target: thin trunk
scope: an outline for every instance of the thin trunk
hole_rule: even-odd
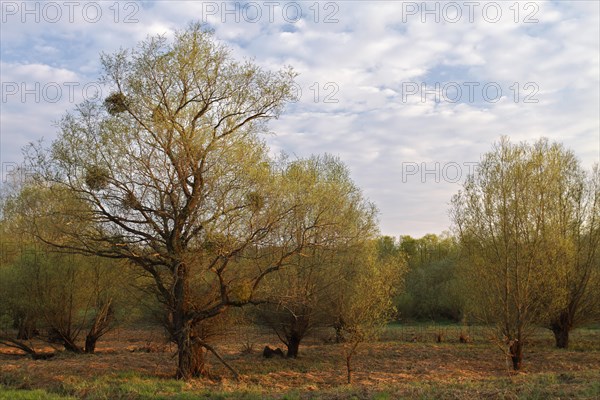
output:
[[[510,354],[513,366],[513,370],[517,371],[521,369],[523,357],[523,344],[521,340],[515,339],[513,343],[510,346]]]
[[[343,335],[344,324],[343,320],[341,318],[334,324],[335,334],[335,342],[337,343],[341,343],[345,342],[344,333]]]
[[[352,379],[352,375],[351,362],[352,355],[347,355],[346,358],[347,376],[347,383],[350,384],[351,384]]]
[[[38,353],[31,347],[19,340],[11,339],[13,338],[5,337],[0,335],[0,344],[21,350],[32,357],[32,359],[37,360],[45,360],[54,357],[55,353],[44,353],[42,354]]]
[[[200,342],[202,347],[206,348],[206,350],[212,352],[219,360],[227,368],[231,371],[233,375],[235,380],[238,381],[240,380],[239,373],[222,358],[214,348],[206,343]]]

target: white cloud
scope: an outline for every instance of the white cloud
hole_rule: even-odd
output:
[[[439,23],[406,13],[407,1],[301,3],[303,20],[287,21],[281,10],[290,2],[279,2],[270,23],[267,6],[260,2],[262,17],[255,23],[246,22],[241,14],[223,14],[222,2],[185,2],[161,1],[153,3],[120,3],[118,19],[112,2],[103,3],[103,18],[92,24],[79,14],[72,23],[64,19],[54,24],[25,22],[11,14],[2,26],[2,82],[93,82],[100,70],[98,53],[134,46],[149,34],[170,34],[195,19],[208,21],[214,28],[217,37],[231,45],[233,56],[252,58],[265,68],[276,69],[291,63],[300,74],[297,81],[302,91],[301,102],[289,106],[287,113],[269,126],[277,135],[266,138],[274,153],[282,150],[300,156],[324,152],[339,155],[349,166],[357,182],[381,209],[381,226],[384,234],[420,234],[448,229],[447,203],[459,184],[436,181],[428,174],[423,182],[403,177],[408,162],[426,166],[476,162],[500,135],[509,135],[516,140],[534,140],[542,135],[560,141],[575,151],[587,167],[600,158],[599,94],[600,40],[599,2],[548,1],[519,3],[519,22],[515,24],[514,2],[502,2],[502,18],[496,23],[489,22],[482,13],[483,3],[474,13],[474,22],[469,22],[466,7],[462,6],[462,19],[456,23],[448,22],[455,14],[443,15]],[[48,102],[14,101],[14,96],[2,105],[2,160],[18,161],[20,146],[40,136],[53,137],[51,122],[74,105],[70,101]],[[420,95],[403,98],[403,83],[426,83],[429,88],[448,81],[481,83],[498,82],[504,95],[495,103],[483,101],[479,92],[476,101],[467,101],[464,94],[458,103],[422,101]],[[523,19],[531,12],[538,23],[524,24]],[[539,103],[524,103],[527,94]],[[337,19],[338,23],[324,23],[324,18]],[[138,23],[123,23],[128,15]],[[123,4],[137,4],[126,10]]]

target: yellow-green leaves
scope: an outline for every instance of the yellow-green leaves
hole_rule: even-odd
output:
[[[483,156],[475,175],[470,177],[458,194],[453,198],[451,214],[463,248],[462,276],[466,284],[471,312],[489,322],[497,322],[501,336],[522,341],[532,324],[543,323],[570,303],[570,282],[577,277],[582,264],[578,260],[579,253],[585,251],[581,245],[581,240],[597,222],[590,224],[589,196],[584,195],[585,174],[574,154],[559,144],[542,139],[530,145],[526,143],[514,144],[505,137]],[[587,283],[579,288],[584,291]]]

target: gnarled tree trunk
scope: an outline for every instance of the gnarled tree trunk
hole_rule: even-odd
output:
[[[191,319],[189,317],[189,288],[188,277],[189,271],[184,263],[177,263],[173,268],[176,278],[173,288],[173,308],[171,313],[172,321],[172,332],[173,338],[177,345],[178,363],[176,378],[186,380],[202,376],[206,374],[204,349],[194,333]]]
[[[200,377],[206,375],[205,362],[205,351],[198,341],[196,341],[192,335],[182,335],[177,343],[178,347],[178,359],[177,378],[186,380],[188,379]]]

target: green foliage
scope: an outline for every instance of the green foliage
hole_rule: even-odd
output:
[[[347,383],[352,384],[352,360],[358,350],[361,343],[376,340],[383,331],[387,323],[395,317],[396,311],[393,300],[400,287],[405,270],[405,264],[403,255],[391,246],[388,238],[384,238],[369,243],[363,248],[364,255],[359,260],[359,266],[343,285],[342,300],[339,313],[341,325],[342,351],[346,363],[347,377]]]
[[[345,165],[337,158],[326,155],[289,162],[282,172],[293,188],[289,195],[304,196],[303,205],[296,210],[292,223],[300,223],[313,220],[318,213],[328,223],[313,226],[307,249],[290,258],[285,268],[265,279],[262,296],[270,301],[258,307],[256,314],[258,321],[273,329],[281,340],[288,346],[288,355],[295,356],[297,343],[316,327],[333,326],[339,321],[339,304],[348,297],[340,290],[354,290],[344,285],[362,266],[366,255],[362,248],[376,236],[375,207],[364,198],[360,190],[352,181]]]
[[[0,296],[0,301],[5,308],[5,312],[14,322],[15,327],[22,328],[19,324],[25,323],[43,333],[59,334],[62,340],[70,340],[74,346],[82,333],[86,333],[94,324],[99,313],[107,311],[102,307],[110,307],[110,319],[124,317],[120,312],[125,310],[123,292],[123,270],[107,261],[101,259],[61,253],[48,248],[31,246],[24,249],[19,259],[11,265],[5,265],[0,271],[0,279],[3,290]],[[109,323],[104,329],[109,329],[114,323]]]
[[[393,303],[393,299],[400,285],[404,264],[388,260],[379,263],[372,259],[367,258],[356,273],[348,283],[348,290],[346,301],[342,308],[341,316],[345,338],[348,343],[361,342],[376,339],[386,325],[395,315],[396,310]]]
[[[591,288],[588,279],[596,264],[573,262],[579,258],[582,249],[577,242],[587,234],[581,228],[589,228],[597,232],[597,207],[591,207],[592,213],[587,215],[587,201],[582,201],[585,175],[573,153],[565,149],[559,144],[542,139],[531,145],[525,143],[513,144],[504,138],[483,156],[476,175],[470,176],[459,193],[452,200],[452,215],[455,227],[459,233],[463,258],[460,264],[470,313],[488,323],[495,323],[497,327],[496,336],[500,343],[509,345],[515,369],[519,368],[523,344],[535,324],[543,324],[569,303],[570,282],[573,277],[577,293],[582,294]],[[586,251],[583,257],[589,259],[590,252]]]
[[[445,233],[439,236],[430,234],[418,239],[407,236],[401,236],[398,249],[404,253],[408,260],[408,271],[405,278],[405,290],[396,298],[400,319],[437,321],[444,320],[459,321],[462,316],[463,302],[460,284],[456,271],[458,252],[456,240],[448,234]]]
[[[163,322],[171,340],[178,344],[179,376],[189,378],[204,373],[200,348],[204,330],[229,309],[259,302],[258,294],[269,276],[291,265],[307,264],[304,255],[325,247],[345,246],[363,233],[370,239],[375,228],[374,206],[364,200],[350,179],[346,166],[329,155],[291,162],[272,159],[261,135],[268,132],[267,122],[281,114],[286,103],[294,99],[293,80],[296,74],[289,68],[269,72],[250,61],[237,62],[226,47],[216,41],[213,32],[197,22],[176,33],[172,41],[163,36],[149,37],[136,48],[102,56],[103,82],[119,90],[109,95],[103,105],[85,101],[58,121],[59,134],[48,150],[34,145],[28,149],[28,161],[37,181],[50,192],[73,197],[70,207],[57,207],[51,218],[40,211],[29,218],[31,233],[56,246],[95,256],[126,260],[137,267],[166,311]],[[58,228],[54,231],[38,230],[38,220]]]
[[[118,264],[107,260],[70,253],[60,248],[49,246],[37,239],[36,234],[42,234],[52,238],[63,247],[68,248],[70,244],[62,234],[63,225],[77,225],[79,221],[68,215],[71,207],[78,207],[76,202],[64,192],[56,191],[52,197],[50,191],[42,187],[28,184],[4,204],[3,243],[10,251],[4,259],[0,271],[0,302],[4,318],[12,321],[11,325],[5,324],[3,333],[9,337],[15,338],[11,331],[12,327],[17,330],[17,339],[28,339],[34,332],[46,339],[58,339],[71,351],[82,351],[84,346],[77,342],[82,333],[93,334],[99,337],[114,324],[114,320],[122,318],[124,309],[124,270]],[[82,228],[81,235],[86,233]]]

